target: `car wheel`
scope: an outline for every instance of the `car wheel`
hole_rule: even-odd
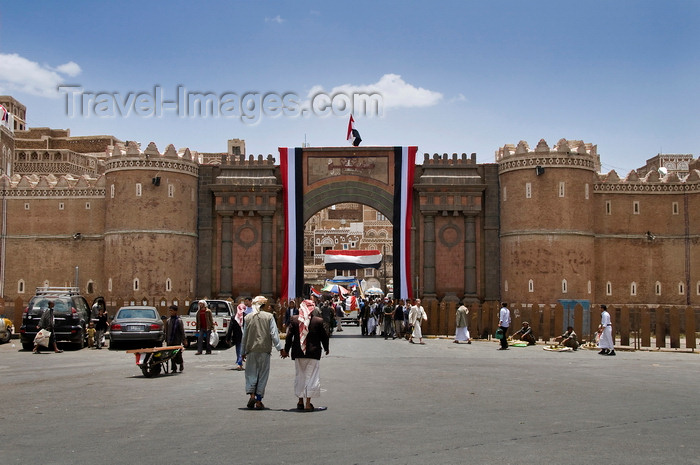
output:
[[[0,342],[4,343],[8,343],[11,339],[12,335],[12,333],[8,330],[5,335],[0,341]]]
[[[29,351],[33,350],[34,346],[34,344],[32,343],[22,343],[22,346],[25,351]]]
[[[117,341],[116,341],[111,338],[110,339],[109,346],[109,350],[117,350],[118,346],[118,345]]]

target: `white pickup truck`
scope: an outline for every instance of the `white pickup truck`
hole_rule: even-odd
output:
[[[225,300],[206,300],[208,308],[212,311],[213,320],[220,340],[220,345],[224,341],[232,316],[234,315],[235,309],[232,302]],[[188,315],[182,316],[181,318],[184,324],[185,330],[185,336],[190,343],[195,342],[197,338],[196,333],[196,316],[198,308],[198,300],[191,302]]]

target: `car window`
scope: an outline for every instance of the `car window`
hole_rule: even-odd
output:
[[[207,301],[207,306],[212,312],[213,316],[229,316],[230,314],[229,307],[227,302]],[[193,301],[190,306],[189,314],[192,315],[196,314],[198,310],[198,301]]]
[[[54,301],[54,312],[57,313],[70,313],[71,311],[72,305],[70,300],[66,300],[56,299]]]
[[[43,297],[41,298],[35,298],[30,304],[29,315],[41,315],[48,307],[49,300],[54,302],[54,313],[71,313],[71,304],[64,299],[48,297]]]
[[[75,297],[74,300],[74,306],[75,304],[77,310],[81,312],[84,312],[89,314],[89,307],[87,303],[83,297]]]
[[[151,309],[123,309],[118,312],[117,319],[136,319],[140,318],[147,319],[156,319],[156,312]]]
[[[223,302],[213,302],[215,303],[210,303],[209,306],[213,313],[218,316],[225,315],[229,315],[229,312],[227,303]]]

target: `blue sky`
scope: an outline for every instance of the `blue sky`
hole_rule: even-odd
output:
[[[153,140],[162,152],[169,143],[203,152],[225,152],[227,138],[245,138],[248,154],[276,154],[277,146],[300,146],[305,140],[313,146],[344,146],[349,112],[339,107],[323,114],[279,111],[275,96],[292,96],[298,111],[315,95],[377,93],[382,94],[381,115],[353,113],[365,145],[418,145],[420,153],[476,153],[479,163],[491,163],[498,147],[524,139],[533,147],[543,137],[552,147],[560,138],[577,139],[598,145],[604,172],[613,169],[624,175],[658,153],[699,153],[700,77],[700,1],[517,1],[513,0],[421,2],[377,1],[334,2],[322,1],[125,1],[113,2],[77,1],[0,2],[0,93],[12,95],[28,107],[28,125],[71,129],[71,135],[109,134],[146,145]],[[174,98],[179,86],[189,93],[209,92],[218,104],[230,98],[226,113],[183,116],[170,106],[154,116],[148,104],[157,108],[156,87],[164,100]],[[103,100],[98,108],[94,100],[67,116],[66,100],[76,98],[77,91],[56,90],[59,84],[77,85],[83,94],[95,94]],[[247,94],[253,122],[240,119],[240,97]],[[138,93],[145,94],[141,115],[132,106]],[[263,94],[271,94],[268,111],[261,113]]]

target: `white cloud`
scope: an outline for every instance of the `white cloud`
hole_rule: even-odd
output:
[[[276,16],[272,18],[268,17],[265,18],[265,22],[267,23],[272,22],[276,23],[281,24],[286,21],[279,15]]]
[[[449,100],[449,103],[463,102],[467,101],[466,97],[461,93],[458,94],[458,95]]]
[[[7,93],[20,92],[45,97],[56,98],[60,97],[57,87],[64,82],[64,76],[74,77],[81,73],[80,66],[72,61],[58,66],[54,69],[46,65],[42,65],[15,54],[0,54],[0,93]]]
[[[333,95],[334,94],[342,93],[346,95],[361,94],[381,94],[384,108],[399,108],[426,107],[435,105],[443,99],[443,94],[420,87],[416,87],[404,81],[399,74],[385,74],[376,83],[365,85],[360,85],[346,84],[335,87],[328,93]],[[323,91],[322,87],[317,85],[313,87],[309,93],[309,98]]]
[[[82,70],[79,65],[72,61],[64,64],[57,67],[56,71],[67,75],[71,77],[74,77],[80,74]]]

